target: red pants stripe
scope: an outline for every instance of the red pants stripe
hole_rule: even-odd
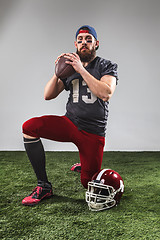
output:
[[[105,143],[105,138],[97,135],[86,132],[87,131],[80,130],[65,116],[56,116],[50,115],[48,116],[36,117],[31,119],[27,121],[23,124],[23,133],[37,138],[43,138],[63,142],[70,142],[74,143],[77,147],[79,151],[80,160],[81,164],[81,182],[84,187],[87,188],[88,181],[90,181],[92,177],[96,172],[100,170],[102,162],[104,145]]]

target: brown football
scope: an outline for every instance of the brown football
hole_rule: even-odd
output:
[[[67,78],[73,74],[75,73],[75,71],[73,67],[65,62],[66,61],[72,61],[68,59],[64,57],[66,56],[65,55],[61,57],[60,58],[56,64],[55,67],[55,73],[58,78],[63,79]]]

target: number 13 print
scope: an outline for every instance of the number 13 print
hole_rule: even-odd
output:
[[[75,79],[72,81],[73,89],[73,103],[78,103],[79,99],[79,79]],[[87,88],[87,93],[90,93],[91,97],[90,99],[88,94],[84,95],[82,95],[82,99],[85,103],[90,104],[88,103],[93,104],[97,99],[97,97],[92,93],[88,87]],[[82,82],[82,86],[86,86],[86,84],[84,80]]]

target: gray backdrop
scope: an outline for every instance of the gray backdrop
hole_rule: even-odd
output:
[[[160,83],[159,79],[160,73],[160,33],[159,29],[160,19],[160,0],[89,0],[63,0],[0,0],[0,87],[1,91],[0,98],[0,106],[1,110],[0,123],[1,130],[0,139],[0,150],[24,150],[21,131],[21,126],[24,121],[34,116],[38,116],[46,114],[54,114],[63,115],[65,112],[65,103],[67,100],[68,92],[63,92],[57,99],[50,101],[45,101],[43,97],[43,93],[45,85],[52,76],[54,71],[54,60],[63,52],[71,52],[75,51],[74,44],[74,39],[77,28],[84,24],[88,24],[94,27],[97,31],[100,42],[100,47],[96,55],[109,59],[118,63],[119,67],[119,84],[110,102],[110,111],[106,141],[105,150],[128,151],[147,150],[160,150],[160,128],[159,91]],[[60,143],[44,140],[45,150],[78,150],[72,143]]]

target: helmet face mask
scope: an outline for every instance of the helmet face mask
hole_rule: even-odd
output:
[[[113,199],[115,195],[113,187],[105,185],[99,182],[100,183],[98,183],[93,180],[94,181],[89,182],[88,185],[88,190],[86,193],[86,201],[88,204],[90,210],[95,211],[99,211],[107,209],[113,207],[116,203],[117,202]]]
[[[92,211],[99,211],[111,208],[115,206],[119,202],[121,197],[124,190],[124,186],[123,181],[120,175],[113,170],[109,169],[103,169],[93,176],[92,181],[88,182],[88,189],[86,193],[86,201],[88,204],[89,209]],[[111,184],[107,184],[107,182],[109,183]]]

